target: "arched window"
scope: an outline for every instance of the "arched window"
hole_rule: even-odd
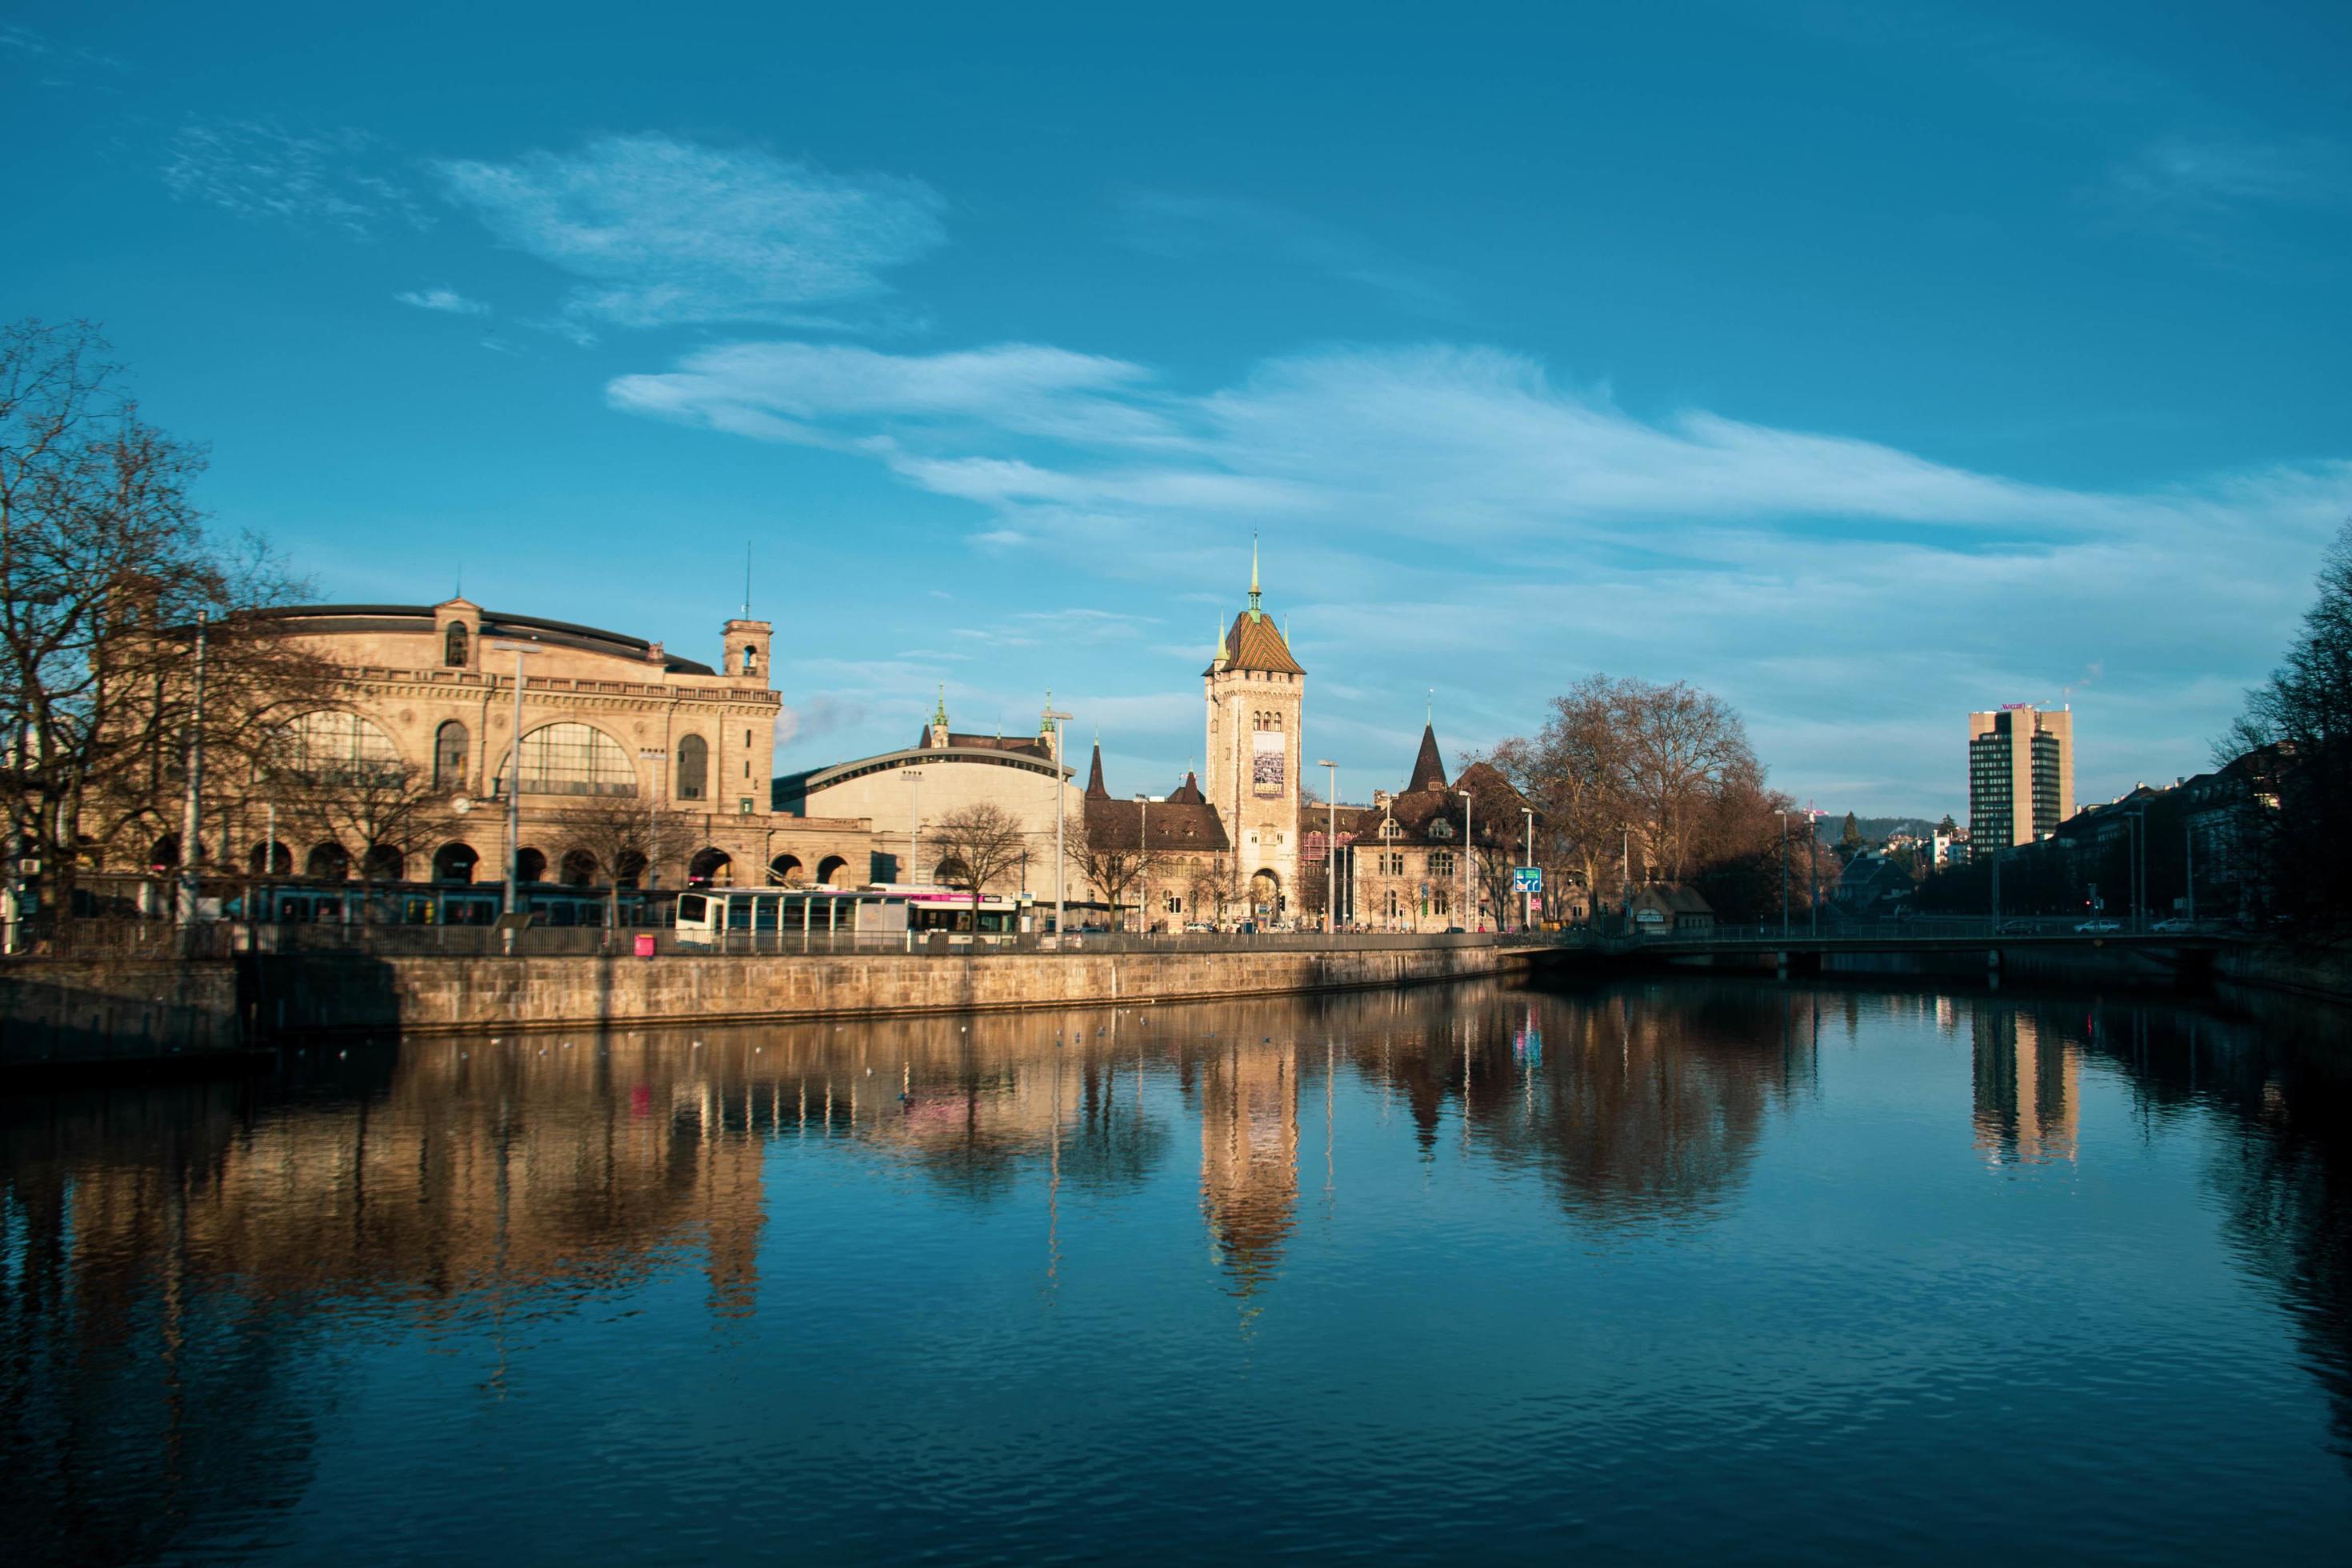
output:
[[[845,887],[848,863],[845,858],[838,856],[829,856],[821,860],[818,869],[818,881],[820,885],[830,887]]]
[[[436,882],[471,883],[479,858],[472,847],[459,841],[442,846],[436,852],[434,860],[433,875]]]
[[[614,881],[616,887],[623,889],[639,888],[649,868],[649,863],[646,856],[635,850],[621,854],[616,867]]]
[[[289,876],[294,868],[291,850],[281,842],[270,845],[255,844],[248,854],[249,870],[255,875]]]
[[[772,858],[769,868],[769,881],[772,886],[798,886],[804,879],[803,862],[796,857],[786,852]]]
[[[756,647],[748,643],[742,647],[741,658],[741,672],[747,676],[758,673],[758,658]]]
[[[598,868],[595,857],[585,849],[574,848],[563,854],[561,863],[560,879],[564,885],[577,887],[595,885]]]
[[[436,729],[434,757],[434,782],[436,788],[455,790],[464,786],[468,759],[468,732],[462,722],[452,720],[443,723]],[[453,626],[453,632],[462,632],[462,627]]]
[[[688,734],[678,742],[677,757],[677,798],[683,800],[698,800],[704,798],[707,791],[708,744],[700,735]]]
[[[312,879],[340,882],[348,879],[350,872],[350,858],[341,845],[329,840],[315,846],[307,855],[305,875]]]
[[[539,883],[545,879],[546,858],[543,853],[532,847],[525,847],[518,850],[516,859],[518,882]]]
[[[523,736],[519,784],[520,793],[572,795],[630,796],[637,792],[633,764],[619,744],[593,726],[572,721],[545,725]]]
[[[730,856],[714,847],[707,847],[693,857],[688,865],[688,880],[689,886],[732,886],[733,879]]]
[[[396,847],[377,844],[370,847],[362,859],[363,879],[372,881],[396,881],[403,879],[405,867],[405,857]]]
[[[404,766],[397,749],[384,731],[356,713],[323,709],[300,715],[280,729],[269,752],[264,771],[270,774],[288,773],[299,783],[330,786],[377,781],[398,775]]]
[[[461,622],[452,622],[446,629],[445,636],[445,666],[450,668],[465,668],[468,661],[468,637],[466,626]]]

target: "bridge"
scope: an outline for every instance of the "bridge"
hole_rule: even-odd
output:
[[[2110,952],[2140,954],[2158,966],[2173,969],[2210,967],[2211,955],[2230,940],[2220,929],[2181,921],[2086,921],[2081,917],[2028,918],[1948,917],[1870,922],[1838,921],[1814,929],[1807,922],[1720,925],[1702,930],[1649,934],[1566,933],[1556,951],[1622,958],[1654,958],[1663,962],[1746,960],[1783,968],[1818,968],[1822,959],[1835,955],[1982,953],[1990,968],[2000,969],[2005,952]]]

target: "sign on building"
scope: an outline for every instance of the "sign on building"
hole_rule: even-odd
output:
[[[1286,795],[1286,733],[1281,731],[1261,730],[1253,732],[1252,777],[1255,795],[1264,798],[1278,798]]]

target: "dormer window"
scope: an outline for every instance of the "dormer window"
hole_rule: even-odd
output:
[[[1442,839],[1449,839],[1454,833],[1449,820],[1443,818],[1437,818],[1431,823],[1428,830],[1431,837]]]
[[[445,636],[445,668],[465,668],[468,662],[468,635],[465,623],[453,621],[447,627]]]

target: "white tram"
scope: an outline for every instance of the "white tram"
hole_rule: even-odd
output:
[[[883,945],[943,932],[954,942],[1002,943],[1022,929],[1026,900],[986,894],[975,905],[970,895],[945,889],[884,885],[861,889],[702,889],[677,896],[675,930],[680,945],[715,948],[787,946],[793,938],[825,939],[829,945]]]

